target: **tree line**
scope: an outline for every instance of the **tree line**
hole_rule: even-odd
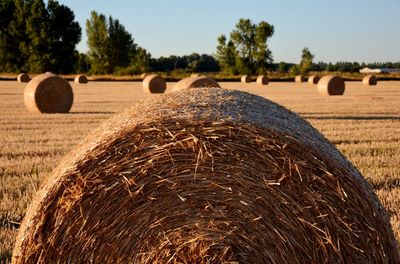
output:
[[[400,63],[378,63],[338,62],[334,64],[322,62],[314,63],[314,56],[308,48],[303,48],[299,64],[281,62],[274,63],[272,53],[268,46],[268,40],[274,35],[274,26],[264,21],[255,24],[249,19],[240,19],[229,35],[222,35],[218,37],[215,55],[193,53],[189,55],[152,58],[151,54],[144,48],[137,45],[132,36],[117,19],[92,11],[90,17],[86,22],[88,53],[81,53],[77,51],[76,46],[81,39],[82,30],[75,18],[73,11],[55,0],[48,0],[47,5],[41,0],[1,0],[0,5],[0,72],[31,72],[36,73],[48,71],[64,73],[121,74],[119,75],[137,74],[150,71],[168,72],[175,71],[198,72],[222,72],[226,74],[263,74],[269,71],[294,74],[305,74],[311,71],[327,71],[356,72],[365,67],[376,68],[400,68]]]

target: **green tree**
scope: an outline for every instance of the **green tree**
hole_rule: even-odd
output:
[[[230,39],[228,42],[224,34],[218,38],[217,54],[217,58],[223,68],[231,71],[249,74],[264,73],[268,67],[272,62],[272,54],[268,47],[267,42],[274,32],[274,27],[263,20],[258,24],[253,24],[250,19],[240,19],[235,28],[230,35]]]
[[[93,73],[104,74],[108,72],[110,68],[109,56],[108,51],[108,45],[109,38],[108,34],[106,17],[102,14],[92,11],[90,19],[86,21],[86,29],[88,38],[87,42],[89,50],[88,54],[91,65],[91,70]]]
[[[115,67],[127,67],[131,60],[132,54],[136,54],[136,46],[133,41],[131,34],[125,30],[124,26],[120,24],[120,23],[117,19],[113,19],[110,15],[108,25],[108,49],[109,69],[110,73],[114,72]]]
[[[73,70],[75,46],[80,41],[81,35],[81,30],[78,23],[74,21],[74,14],[68,7],[61,5],[55,0],[49,0],[47,8],[42,0],[4,0],[0,5],[0,25],[1,29],[0,34],[0,64],[4,67],[6,71],[23,71],[40,72],[48,70],[58,72],[67,73]]]
[[[0,2],[0,71],[4,72],[5,71],[9,71],[14,69],[15,57],[13,56],[15,48],[15,44],[13,40],[14,39],[10,32],[10,24],[14,19],[15,5],[12,0],[4,0]]]
[[[98,74],[115,73],[136,73],[147,70],[149,66],[151,56],[146,50],[137,46],[134,42],[132,36],[118,20],[114,19],[110,16],[107,21],[106,17],[102,14],[92,11],[90,19],[86,21],[86,29],[88,37],[89,56],[91,64],[91,71]]]
[[[282,73],[288,72],[287,71],[287,64],[284,62],[280,62],[278,66],[278,71]]]
[[[237,72],[236,63],[236,58],[237,56],[235,48],[232,41],[228,41],[228,43],[226,43],[227,40],[225,35],[221,35],[218,39],[218,43],[217,48],[216,57],[218,61],[220,67],[223,71],[227,73],[234,74]]]
[[[268,66],[273,62],[272,53],[269,49],[267,44],[267,40],[273,35],[274,31],[274,27],[266,22],[261,21],[256,28],[255,39],[255,46],[254,55],[256,66],[256,71],[261,74],[266,72]]]
[[[138,47],[137,46],[136,51],[131,59],[130,65],[134,67],[137,73],[142,73],[146,72],[150,70],[150,66],[151,54],[147,52],[144,48],[140,47]]]
[[[312,70],[313,64],[314,55],[311,52],[306,46],[302,51],[302,55],[300,64],[299,66],[301,75],[302,74],[306,74],[310,71]]]
[[[52,62],[49,69],[51,71],[63,73],[71,73],[74,69],[75,57],[73,56],[76,51],[76,45],[81,39],[81,29],[78,22],[74,21],[75,17],[73,12],[68,7],[61,5],[55,0],[49,0],[48,3],[49,20],[48,22],[50,27],[49,31],[51,35],[49,46],[50,53],[52,57]]]
[[[74,56],[74,72],[79,73],[88,73],[90,68],[90,64],[89,59],[87,55],[83,53],[79,53],[78,51],[75,51]]]

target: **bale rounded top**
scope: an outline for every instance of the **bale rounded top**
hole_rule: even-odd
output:
[[[25,88],[24,93],[24,101],[25,105],[30,112],[41,113],[68,113],[72,107],[73,101],[73,91],[71,85],[64,79],[56,75],[52,74],[43,74],[37,76],[30,81]]]
[[[319,76],[311,75],[313,76],[309,76],[308,81],[308,83],[313,84],[318,84],[318,83],[320,79],[320,78]]]
[[[305,81],[305,77],[301,75],[297,75],[295,78],[295,82],[300,83]]]
[[[194,263],[234,262],[245,263],[317,263],[328,260],[332,262],[356,262],[361,259],[366,263],[397,263],[400,259],[387,217],[378,200],[368,183],[343,155],[317,131],[294,113],[266,99],[246,93],[215,88],[182,90],[135,105],[102,125],[63,161],[38,193],[28,211],[19,231],[13,255],[13,263],[34,262],[59,262],[84,263],[88,262],[155,263],[177,262]],[[320,243],[327,239],[333,243]]]
[[[377,85],[377,78],[373,75],[368,75],[364,77],[362,81],[363,84],[368,86],[371,85]]]
[[[269,82],[269,78],[265,75],[259,75],[257,78],[256,83],[259,85],[267,85]]]
[[[221,88],[219,84],[213,79],[208,77],[202,76],[200,77],[191,77],[185,78],[176,83],[173,87],[172,91],[176,91],[181,90],[195,88]]]
[[[75,83],[82,84],[87,84],[88,82],[88,80],[86,76],[84,75],[80,75],[82,74],[78,75],[77,75],[74,80]]]
[[[241,78],[241,82],[244,83],[251,83],[252,81],[251,76],[247,75],[243,75]]]
[[[29,82],[30,80],[30,78],[28,74],[26,73],[21,73],[17,76],[17,80],[20,84],[21,83]]]
[[[151,75],[147,75],[144,79],[142,83],[143,90],[149,93],[164,93],[166,89],[166,84],[165,79],[158,75],[152,74]]]
[[[340,77],[331,75],[328,75],[321,78],[318,83],[317,89],[320,94],[325,95],[343,95],[343,94],[345,90],[345,84],[344,80]]]

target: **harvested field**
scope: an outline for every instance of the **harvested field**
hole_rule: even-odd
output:
[[[0,110],[2,114],[0,119],[0,262],[10,258],[18,226],[24,215],[27,206],[42,180],[56,165],[62,156],[68,152],[95,127],[113,115],[136,102],[156,95],[148,94],[143,91],[140,82],[109,82],[105,83],[91,82],[84,87],[71,83],[74,89],[74,103],[70,114],[40,115],[28,113],[23,104],[23,94],[24,84],[13,82],[0,82]],[[244,85],[240,83],[219,83],[222,87],[242,90],[263,96],[285,106],[305,118],[339,148],[369,181],[391,216],[392,225],[398,241],[400,241],[400,98],[400,82],[381,82],[373,89],[369,89],[358,82],[348,82],[343,97],[327,97],[319,95],[315,87],[311,87],[306,83],[277,83],[271,82],[266,91],[254,83]],[[167,93],[172,87],[174,83],[167,83]]]

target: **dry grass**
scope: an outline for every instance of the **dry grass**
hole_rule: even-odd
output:
[[[2,114],[0,118],[0,262],[10,258],[18,224],[24,215],[28,203],[44,177],[54,168],[62,156],[68,152],[90,131],[113,114],[131,105],[136,101],[153,96],[142,91],[140,83],[102,83],[92,82],[82,88],[74,83],[75,102],[70,114],[44,115],[35,115],[27,112],[23,103],[23,89],[25,85],[14,82],[0,82],[0,110]],[[307,119],[341,150],[357,167],[372,185],[391,217],[392,226],[400,242],[400,166],[400,105],[400,82],[380,82],[373,89],[363,86],[361,82],[346,84],[346,93],[340,97],[326,97],[318,95],[316,89],[312,88],[306,83],[270,83],[267,91],[254,84],[245,85],[238,83],[221,83],[222,87],[244,90],[264,96],[289,108]],[[168,90],[172,87],[173,83],[168,83]]]

